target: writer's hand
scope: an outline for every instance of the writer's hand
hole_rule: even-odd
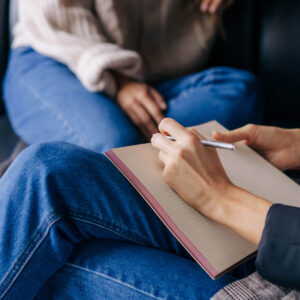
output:
[[[300,130],[290,130],[266,126],[259,126],[250,124],[238,129],[225,133],[221,133],[217,132],[213,133],[213,137],[217,140],[232,143],[243,141],[248,145],[255,149],[271,163],[279,169],[284,170],[296,168],[300,168]]]
[[[152,138],[152,145],[156,148],[160,150],[159,155],[159,159],[164,165],[163,178],[167,183],[182,199],[205,215],[217,221],[214,213],[218,211],[219,203],[232,185],[227,176],[220,161],[216,150],[208,147],[204,147],[200,140],[204,138],[195,130],[190,130],[186,129],[174,120],[166,118],[159,124],[159,129],[162,134],[155,134]],[[170,141],[164,137],[164,133],[168,133],[176,139],[176,142]]]
[[[164,100],[160,94],[153,88],[147,85],[122,78],[119,82],[119,90],[117,96],[117,101],[120,106],[138,128],[148,141],[150,140],[153,134],[158,132],[158,125],[164,117],[163,111],[166,110],[167,106]]]
[[[205,13],[208,12],[212,14],[216,13],[219,9],[225,8],[232,4],[235,1],[233,0],[202,0],[201,7],[201,11]]]

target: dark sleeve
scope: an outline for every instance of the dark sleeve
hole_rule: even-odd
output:
[[[267,216],[265,226],[258,250],[258,255],[256,261],[256,267],[259,274],[266,279],[277,285],[300,290],[300,208],[297,208],[278,204],[274,204],[270,209]]]

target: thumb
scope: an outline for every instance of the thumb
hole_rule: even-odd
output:
[[[241,141],[245,141],[248,143],[252,140],[255,135],[254,130],[255,130],[255,126],[253,125],[248,125],[238,129],[224,133],[218,132],[213,132],[213,138],[219,141],[222,141],[230,143],[235,143]]]

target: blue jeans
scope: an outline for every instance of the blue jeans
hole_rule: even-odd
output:
[[[39,54],[30,48],[18,48],[11,51],[7,74],[4,83],[4,100],[10,120],[17,134],[28,144],[39,142],[60,141],[72,143],[101,153],[111,148],[140,143],[142,139],[138,130],[114,101],[103,94],[90,92],[85,89],[73,73],[64,65],[52,59]],[[247,123],[260,123],[263,117],[264,105],[260,95],[256,78],[249,72],[230,68],[218,67],[170,81],[155,86],[168,103],[167,117],[172,117],[185,126],[197,125],[206,121],[216,120],[231,130]]]
[[[190,257],[137,192],[108,160],[103,155],[68,144],[50,143],[34,145],[24,151],[9,169],[0,182],[0,299],[14,299],[88,299],[207,299],[225,285],[240,277],[248,274],[251,269],[244,267],[215,281],[211,280],[204,272]]]

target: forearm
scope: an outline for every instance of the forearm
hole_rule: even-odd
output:
[[[277,285],[284,286],[295,289],[300,289],[300,283],[300,208],[291,207],[278,204],[273,204],[248,192],[234,186],[230,185],[222,200],[212,213],[206,215],[214,220],[226,226],[248,240],[259,246],[256,264],[257,271],[266,279]]]
[[[224,195],[224,197],[215,208],[209,217],[231,229],[243,237],[257,245],[259,244],[264,227],[266,218],[268,211],[272,204],[268,201],[252,194],[233,185],[230,185]]]

